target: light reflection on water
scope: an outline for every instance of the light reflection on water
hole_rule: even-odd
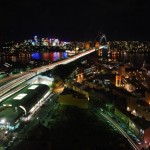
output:
[[[58,60],[67,58],[68,56],[67,52],[42,52],[44,53],[37,52],[33,52],[33,53],[26,55],[22,54],[24,55],[14,56],[6,56],[0,57],[0,68],[5,62],[10,63],[19,63],[20,65],[27,64],[31,61],[42,61],[47,62],[52,61],[56,61]]]
[[[64,59],[67,58],[67,53],[65,52],[46,52],[42,53],[36,52],[31,54],[31,59],[34,60],[38,60],[42,61],[40,60],[45,61],[56,61],[60,59]]]
[[[129,63],[133,64],[134,67],[142,67],[144,61],[148,64],[150,64],[150,60],[149,57],[150,59],[150,54],[136,53],[128,53],[124,54],[110,54],[109,58],[114,61],[117,61],[125,63]]]
[[[0,57],[0,67],[6,62],[14,64],[26,65],[27,64],[31,61],[41,62],[51,62],[56,61],[62,59],[64,59],[68,57],[68,53],[66,52],[45,52],[41,53],[39,52],[35,52],[30,54],[25,55],[25,54],[17,56],[6,56]],[[134,66],[138,67],[141,67],[144,61],[148,64],[150,64],[150,54],[134,53],[119,54],[115,53],[117,54],[110,54],[109,57],[112,60],[127,63],[131,62]]]

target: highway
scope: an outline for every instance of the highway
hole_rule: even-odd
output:
[[[9,82],[6,84],[0,87],[0,97],[17,86],[29,79],[36,75],[36,73],[32,72],[30,72],[22,76],[17,78],[18,79],[13,80],[10,82]],[[2,101],[1,98],[0,99],[0,103]]]
[[[52,64],[36,68],[35,68],[31,70],[29,71],[31,72],[26,72],[22,74],[17,78],[11,81],[0,87],[0,102],[1,102],[5,99],[1,97],[5,95],[4,94],[8,93],[8,91],[10,91],[17,86],[26,81],[39,74],[44,72],[48,70],[50,70],[59,65],[63,64],[67,64],[80,58],[95,51],[95,49],[91,49],[89,50],[88,50],[76,55],[60,61],[52,63]]]
[[[118,124],[110,117],[100,110],[99,112],[101,113],[98,113],[102,116],[116,127],[116,128],[129,142],[133,148],[133,149],[137,150],[141,150],[140,149],[137,145],[131,138]]]

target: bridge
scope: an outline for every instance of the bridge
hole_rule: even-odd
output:
[[[28,80],[48,70],[50,70],[59,65],[63,64],[67,64],[76,60],[87,55],[96,51],[103,48],[106,49],[108,49],[108,45],[101,45],[100,44],[102,41],[104,39],[106,43],[107,44],[106,36],[103,33],[102,35],[98,35],[98,37],[96,38],[96,42],[99,42],[99,46],[97,48],[96,46],[91,49],[88,50],[81,53],[77,54],[76,55],[60,61],[52,63],[52,64],[36,68],[31,70],[31,71],[20,74],[20,76],[16,79],[15,79],[0,87],[0,102],[4,100],[4,99],[8,97],[14,93],[18,91],[17,90],[14,90],[14,91],[12,94],[11,90],[16,87]],[[94,44],[95,42],[95,41],[93,42]],[[19,90],[21,88],[17,89]],[[22,87],[24,87],[23,85]],[[100,41],[97,41],[98,40]]]
[[[47,81],[48,84],[50,84],[52,80],[46,77],[43,77],[39,75],[39,74],[44,72],[48,70],[50,70],[59,65],[63,64],[67,64],[80,58],[87,55],[92,53],[100,49],[107,49],[109,48],[108,44],[104,45],[100,45],[103,39],[107,42],[106,37],[107,36],[103,35],[101,37],[100,35],[100,40],[95,42],[95,43],[98,42],[100,43],[96,45],[98,47],[93,47],[93,48],[81,53],[71,57],[64,60],[58,61],[60,62],[55,62],[52,64],[44,66],[37,68],[34,69],[29,72],[28,72],[21,74],[19,78],[15,79],[12,81],[8,83],[3,86],[0,87],[0,102],[14,93],[18,91],[16,90],[15,89],[12,93],[12,89],[28,80],[36,76],[40,81],[42,83],[43,81]],[[115,123],[116,122],[105,114],[106,113],[101,112],[100,114],[105,118],[111,122],[118,130],[130,143],[134,149],[138,150],[139,148],[137,146],[127,134]],[[26,109],[24,107],[20,106],[24,111],[26,115]],[[31,83],[33,82],[34,84],[34,78]],[[25,86],[27,86],[23,84],[23,88]],[[26,84],[28,83],[27,81]]]

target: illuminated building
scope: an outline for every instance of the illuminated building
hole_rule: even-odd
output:
[[[34,36],[34,42],[35,46],[38,46],[38,40],[37,36]]]
[[[59,46],[59,39],[54,39],[52,46]]]
[[[78,82],[80,78],[80,83],[83,79],[84,81],[84,78],[88,78],[94,75],[97,70],[97,67],[95,65],[91,64],[82,64],[76,71],[77,80]]]
[[[89,42],[85,42],[85,48],[86,50],[90,49],[90,43]]]
[[[34,41],[37,42],[38,38],[37,40],[37,36],[34,36]]]
[[[116,86],[119,87],[121,86],[121,76],[120,75],[116,75]]]
[[[122,76],[125,76],[125,67],[126,66],[122,65],[120,66],[119,66],[118,70],[118,74],[116,76],[116,86],[118,87],[122,86],[121,85]]]
[[[49,46],[49,42],[48,38],[42,40],[42,45],[45,46]]]
[[[85,66],[84,71],[84,73],[86,76],[93,75],[93,73],[97,71],[97,69],[95,65],[92,64],[90,65]]]
[[[84,79],[83,74],[84,73],[79,73],[81,74],[77,74],[76,77],[76,82],[82,83],[83,79]]]
[[[138,117],[139,110],[136,109],[142,107],[142,108],[144,112],[144,106],[146,109],[146,106],[140,105],[141,106],[136,106],[138,107],[132,110],[131,109],[130,107],[127,107],[127,111],[131,111],[131,114],[126,112],[121,111],[115,108],[115,115],[124,121],[124,124],[125,122],[128,128],[132,133],[136,135],[137,139],[140,139],[144,141],[145,142],[145,146],[149,146],[150,142],[150,122],[146,120],[146,119],[141,116],[142,117]],[[140,140],[137,142],[141,143]],[[150,112],[147,112],[147,116],[148,114]]]
[[[44,102],[47,97],[50,93],[50,91],[49,86],[42,84],[32,84],[34,85],[30,85],[23,89],[19,92],[13,95],[6,100],[2,103],[2,107],[0,110],[0,127],[3,127],[9,130],[15,130],[20,125],[20,121],[23,120],[30,120],[32,116]]]

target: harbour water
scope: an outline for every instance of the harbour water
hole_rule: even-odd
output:
[[[28,55],[22,54],[20,54],[16,56],[15,55],[11,56],[10,55],[2,56],[0,58],[0,68],[2,68],[5,63],[8,63],[12,65],[13,66],[27,66],[29,64],[37,63],[46,64],[57,61],[58,60],[68,58],[69,56],[67,52],[34,52],[30,53],[26,54]],[[143,53],[110,53],[107,58],[109,58],[111,60],[125,63],[129,63],[133,64],[134,67],[142,67],[144,61],[147,63],[145,64],[150,64],[150,55],[148,52],[147,54]]]
[[[127,64],[125,63],[129,63],[133,65],[133,67],[136,67],[141,68],[144,62],[147,64],[150,64],[150,55],[148,52],[147,54],[143,53],[118,53],[114,54],[110,54],[109,58],[114,61],[116,61],[121,62]]]
[[[34,64],[32,63],[37,63],[41,62],[46,64],[49,63],[62,59],[64,59],[68,57],[68,54],[65,52],[41,52],[43,53],[37,52],[32,52],[34,53],[29,53],[25,55],[26,54],[20,54],[16,56],[14,54],[13,56],[9,55],[9,56],[7,55],[2,57],[1,55],[0,60],[0,67],[4,67],[2,66],[6,63],[13,65],[11,66],[17,66],[17,65],[21,66],[25,66],[29,64],[29,63]]]

